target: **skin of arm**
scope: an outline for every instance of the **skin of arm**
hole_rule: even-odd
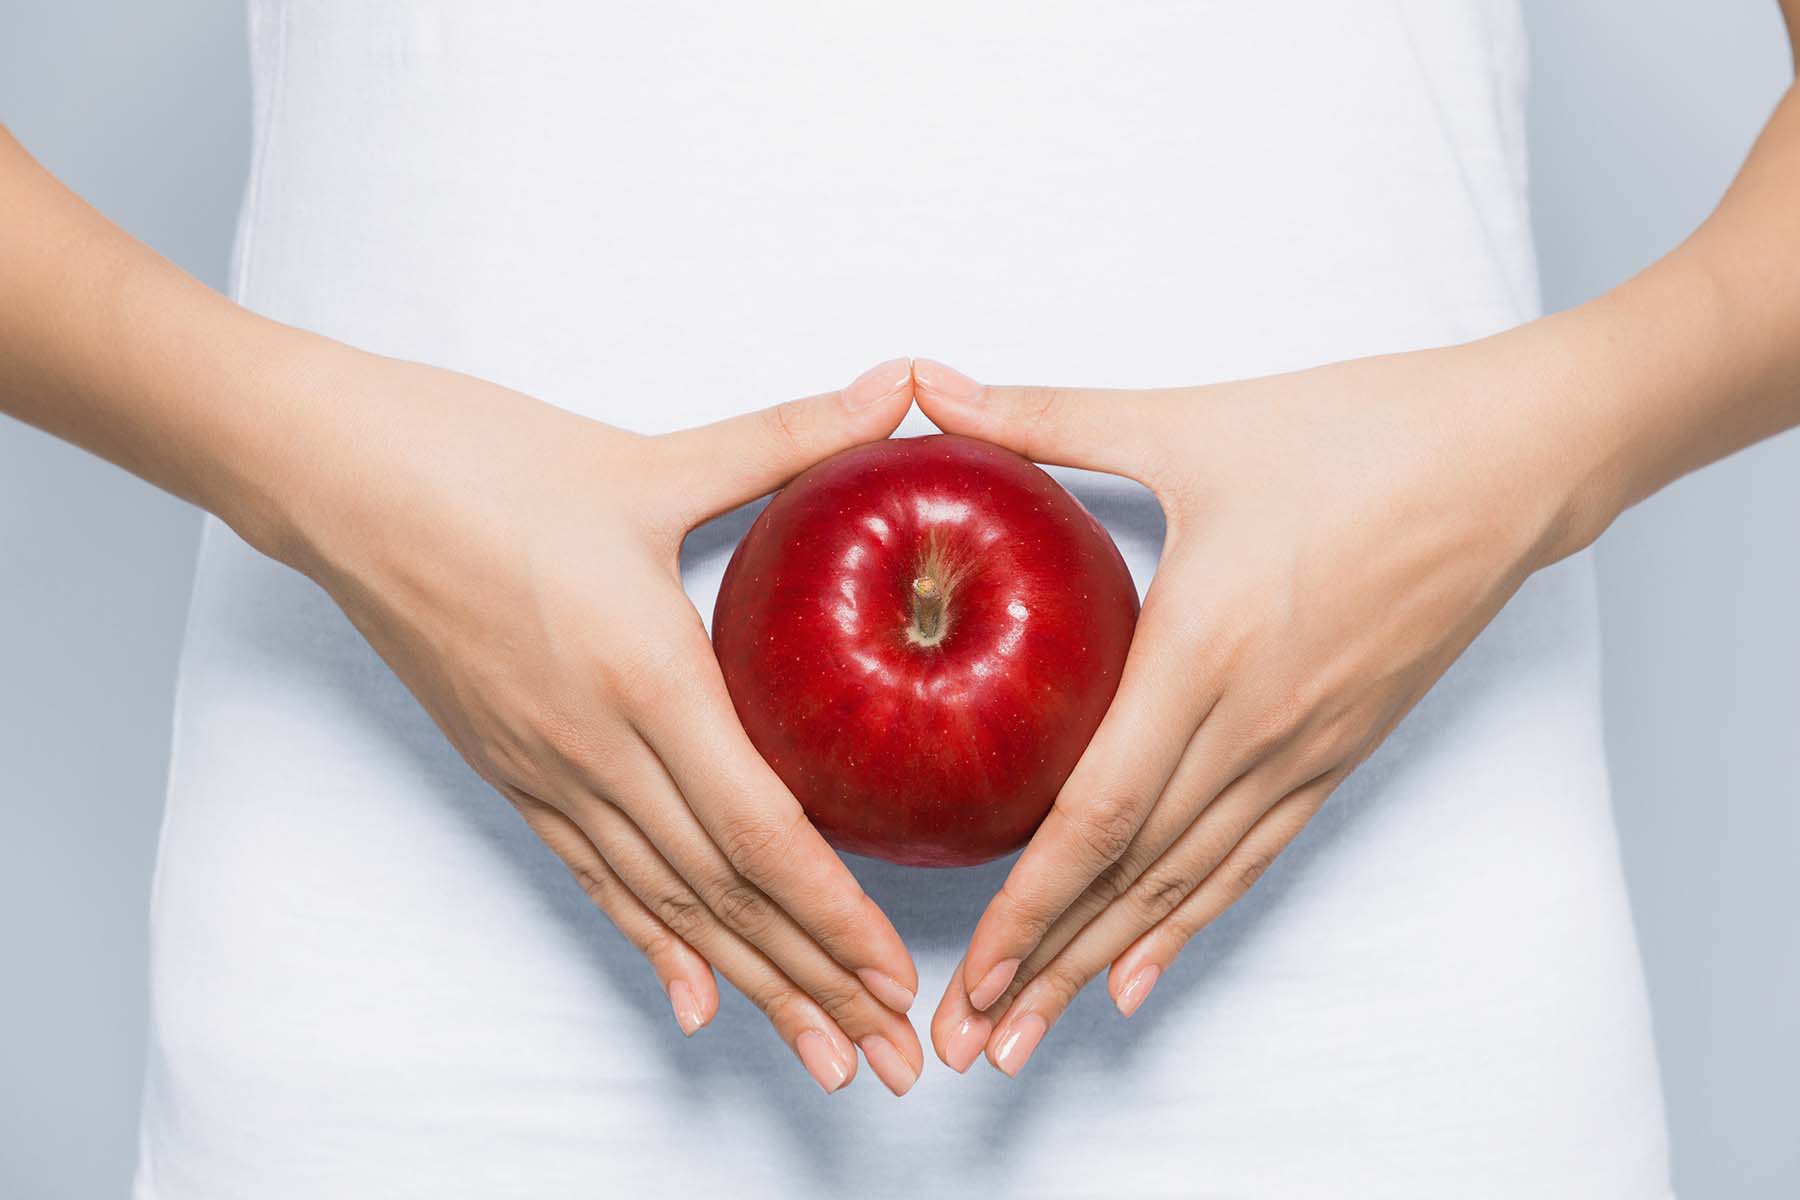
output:
[[[820,457],[891,433],[912,401],[909,361],[892,360],[836,391],[664,437],[638,437],[466,375],[373,355],[257,316],[220,297],[125,235],[61,186],[0,128],[0,410],[82,447],[219,516],[253,546],[324,586],[477,772],[508,799],[659,974],[682,1032],[693,1035],[718,1009],[714,966],[760,1007],[822,1089],[835,1092],[853,1077],[861,1054],[891,1091],[908,1090],[924,1054],[905,1012],[917,987],[916,970],[899,936],[742,735],[700,619],[680,587],[679,543],[693,525],[774,489]]]
[[[1349,773],[1370,755],[1532,573],[1591,544],[1623,510],[1689,472],[1800,423],[1800,90],[1789,88],[1716,211],[1677,249],[1613,291],[1578,307],[1466,345],[1345,362],[1267,379],[1148,391],[984,386],[939,363],[915,362],[917,402],[941,428],[1009,445],[1031,458],[1134,477],[1159,497],[1169,528],[1118,695],[1047,819],[983,914],[931,1023],[938,1056],[961,1072],[980,1054],[1015,1075],[1077,992],[1104,970],[1114,1002],[1129,1017],[1189,940],[1248,890]],[[1784,0],[1791,46],[1800,23],[1800,0]]]

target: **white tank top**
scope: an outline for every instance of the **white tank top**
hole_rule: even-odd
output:
[[[1584,554],[1534,578],[1239,907],[1198,938],[1130,1023],[1090,987],[1015,1082],[981,1064],[961,1078],[931,1059],[913,1094],[896,1101],[866,1072],[842,1095],[822,1097],[750,1005],[728,989],[716,1024],[684,1041],[650,972],[506,805],[471,773],[323,593],[208,522],[181,673],[171,783],[153,906],[153,1019],[138,1200],[709,1195],[744,1198],[1169,1196],[1652,1197],[1667,1195],[1664,1131],[1645,998],[1616,852],[1600,733],[1593,572]],[[1522,132],[1524,40],[1511,0],[1080,0],[596,4],[580,0],[253,0],[255,152],[239,237],[234,291],[251,308],[372,350],[476,373],[619,426],[660,432],[831,387],[892,354],[930,354],[988,380],[1126,386],[1198,383],[1482,336],[1536,315]],[[938,874],[851,861],[916,953],[922,1027],[1005,864]],[[1142,588],[1154,570],[1162,523],[1144,492],[1102,476],[1060,473],[1114,532]],[[690,539],[684,577],[702,615],[748,514],[734,513]]]

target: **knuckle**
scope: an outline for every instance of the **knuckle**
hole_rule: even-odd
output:
[[[520,815],[532,832],[562,855],[566,840],[557,818],[559,814],[555,808],[541,800],[510,785],[502,783],[498,787],[499,792]]]
[[[1244,853],[1231,867],[1233,888],[1240,896],[1248,892],[1264,875],[1275,859],[1275,853],[1261,849]]]
[[[1340,724],[1333,722],[1317,725],[1305,732],[1296,745],[1298,762],[1306,770],[1321,773],[1349,755],[1353,749],[1352,739]]]
[[[521,739],[508,736],[499,736],[488,738],[448,738],[461,756],[482,779],[499,790],[518,807],[522,807],[515,793],[518,789],[528,790],[536,783],[541,772],[529,748],[521,744]],[[559,751],[550,746],[547,738],[541,738],[545,745],[554,755]],[[545,723],[537,722],[541,729]]]
[[[671,891],[657,897],[652,907],[653,914],[675,935],[691,945],[706,928],[710,921],[710,917],[706,909],[693,894],[685,891]]]
[[[552,761],[575,768],[578,776],[594,785],[604,794],[611,791],[621,755],[617,740],[597,723],[577,720],[562,714],[546,714],[536,721],[537,738]],[[514,769],[543,774],[545,765],[532,759],[513,764]]]
[[[744,875],[754,880],[765,880],[772,877],[786,859],[792,827],[776,825],[762,820],[747,819],[735,823],[725,832],[720,848],[728,861]]]
[[[1294,681],[1288,689],[1285,710],[1292,727],[1296,728],[1326,706],[1330,693],[1329,682],[1322,671],[1308,671]]]
[[[863,937],[874,925],[864,925],[861,915],[865,905],[870,909],[874,908],[873,902],[865,897],[859,905],[849,906],[833,902],[815,902],[806,909],[802,923],[815,940],[829,951],[837,947],[847,947],[860,944]]]
[[[865,1011],[859,989],[850,987],[840,982],[835,982],[812,993],[812,997],[840,1027],[850,1030],[870,1023],[861,1017]]]
[[[715,902],[715,909],[721,921],[729,928],[752,942],[759,941],[768,933],[775,920],[775,911],[771,902],[758,888],[746,881],[741,880],[722,889]]]
[[[1257,653],[1268,639],[1260,606],[1239,601],[1222,606],[1205,628],[1200,628],[1201,614],[1195,614],[1190,619],[1196,640],[1211,650],[1222,665],[1238,665],[1238,660]]]
[[[1091,976],[1080,971],[1071,964],[1059,963],[1047,967],[1033,982],[1035,987],[1049,999],[1054,1011],[1060,1011],[1070,1005]]]
[[[1135,794],[1122,790],[1097,793],[1080,804],[1077,810],[1071,814],[1073,826],[1088,850],[1097,861],[1108,864],[1117,862],[1130,846],[1137,832],[1139,805]]]
[[[998,897],[1004,906],[1004,911],[1015,933],[1034,943],[1041,940],[1048,931],[1055,918],[1049,904],[1035,901],[1019,892],[1010,879],[1002,883]]]
[[[610,911],[610,902],[614,895],[614,882],[611,877],[585,864],[572,864],[569,869],[582,890],[592,902],[603,910]]]
[[[676,936],[663,930],[657,930],[646,935],[640,946],[641,952],[648,961],[654,964],[668,960],[674,957],[682,946]]]
[[[783,1016],[799,999],[799,994],[786,979],[778,976],[769,976],[759,980],[742,990],[754,1006],[773,1022],[779,1025]]]
[[[1135,875],[1127,858],[1123,857],[1101,871],[1089,886],[1088,892],[1100,906],[1111,905],[1131,888]]]
[[[1271,755],[1285,743],[1296,723],[1293,714],[1293,707],[1289,698],[1282,696],[1265,702],[1258,713],[1246,721],[1239,739],[1245,761],[1256,761]]]
[[[1128,892],[1154,863],[1156,855],[1134,839],[1133,844],[1115,861],[1100,871],[1089,888],[1090,895],[1102,907],[1117,900]]]
[[[1166,640],[1172,651],[1185,663],[1209,668],[1224,666],[1244,637],[1245,622],[1230,613],[1219,613],[1185,606],[1161,593],[1146,600],[1147,615],[1166,630]]]
[[[1131,892],[1129,900],[1135,917],[1146,927],[1154,926],[1176,909],[1184,899],[1198,887],[1201,877],[1198,872],[1171,868],[1148,873]]]
[[[594,751],[596,739],[592,727],[557,710],[545,710],[533,720],[537,738],[555,757],[566,760],[579,760],[588,756]]]
[[[629,647],[616,650],[607,657],[606,677],[616,698],[630,708],[641,710],[681,702],[694,691],[694,674],[685,632],[657,629],[635,639]]]

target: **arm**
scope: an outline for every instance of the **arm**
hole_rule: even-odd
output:
[[[1050,814],[981,918],[932,1022],[937,1053],[959,1071],[984,1050],[997,1067],[1015,1074],[1079,989],[1103,970],[1120,1011],[1133,1013],[1189,939],[1243,895],[1353,769],[1372,753],[1533,572],[1585,547],[1624,509],[1683,475],[1800,421],[1800,91],[1789,89],[1717,211],[1680,248],[1594,302],[1467,345],[1339,363],[1282,376],[1202,387],[1146,391],[984,387],[937,363],[915,364],[918,402],[941,428],[1009,444],[1031,458],[1133,476],[1159,497],[1168,531],[1117,697]],[[1800,23],[1800,0],[1784,0],[1791,41]]]
[[[830,452],[891,433],[912,399],[907,361],[883,364],[844,389],[683,433],[643,439],[468,376],[372,355],[256,316],[217,296],[117,230],[52,179],[2,130],[0,137],[0,410],[80,445],[219,515],[255,547],[306,573],[329,592],[476,771],[510,801],[658,972],[683,1033],[694,1034],[717,1010],[713,965],[760,1006],[821,1087],[834,1092],[855,1074],[858,1045],[889,1088],[907,1090],[923,1056],[904,1011],[917,977],[899,935],[820,837],[740,730],[700,620],[681,588],[677,550],[691,526],[772,489]]]
[[[1620,287],[1587,304],[1502,336],[1520,353],[1546,352],[1567,363],[1566,416],[1586,455],[1572,497],[1566,552],[1587,544],[1620,512],[1685,474],[1800,423],[1800,87],[1789,87],[1716,210],[1681,246]],[[1800,0],[1781,0],[1791,46],[1800,64]]]
[[[272,323],[235,306],[119,231],[50,176],[4,128],[0,127],[0,315],[0,410],[88,450],[221,517],[259,548],[272,549],[295,536],[280,516],[280,494],[298,464],[289,448],[311,425],[328,424],[329,413],[308,414],[304,387],[280,386],[348,357],[336,344]]]

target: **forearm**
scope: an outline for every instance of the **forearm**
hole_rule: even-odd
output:
[[[1559,409],[1551,426],[1564,432],[1576,473],[1568,550],[1593,539],[1617,513],[1689,472],[1800,423],[1800,90],[1789,89],[1737,178],[1711,217],[1679,248],[1618,288],[1586,304],[1519,330],[1515,348],[1554,363],[1550,401]]]
[[[211,291],[115,227],[50,176],[4,129],[0,130],[0,310],[0,410],[89,450],[216,514],[265,548],[282,540],[282,497],[294,470],[292,451],[308,420],[305,379],[332,370],[342,348],[256,316]]]

